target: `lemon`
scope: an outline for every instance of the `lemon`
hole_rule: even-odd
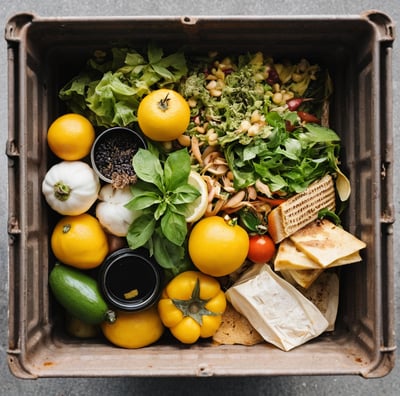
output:
[[[191,171],[188,179],[188,183],[196,188],[200,192],[200,196],[196,200],[191,203],[187,205],[187,213],[185,218],[187,223],[192,223],[200,219],[204,215],[207,208],[208,202],[208,190],[207,185],[205,181],[199,173],[195,171]]]

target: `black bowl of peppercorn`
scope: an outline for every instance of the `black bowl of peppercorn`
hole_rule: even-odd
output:
[[[93,144],[90,155],[92,167],[102,181],[112,184],[115,188],[122,188],[128,184],[132,184],[136,182],[136,175],[132,163],[132,158],[140,148],[147,149],[147,144],[144,138],[137,132],[131,129],[124,127],[114,127],[104,131],[98,135]]]

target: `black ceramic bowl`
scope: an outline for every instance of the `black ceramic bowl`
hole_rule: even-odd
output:
[[[115,127],[103,131],[95,140],[92,146],[90,156],[92,167],[98,175],[100,179],[108,183],[113,183],[119,177],[126,182],[134,182],[135,178],[135,173],[132,164],[132,158],[140,148],[147,149],[147,143],[140,133],[128,128],[122,127]]]
[[[160,266],[148,256],[147,251],[141,249],[135,250],[128,248],[122,248],[110,254],[102,264],[99,271],[99,283],[102,293],[109,304],[116,308],[127,311],[139,311],[150,307],[157,302],[162,290],[163,272]]]

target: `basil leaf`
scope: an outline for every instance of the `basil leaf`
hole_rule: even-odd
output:
[[[179,263],[183,260],[185,252],[184,248],[175,244],[171,242],[163,236],[161,230],[157,229],[153,235],[152,240],[154,255],[155,259],[159,265],[165,269],[169,269],[175,271],[178,263]]]
[[[161,219],[161,229],[164,236],[171,242],[179,246],[182,245],[185,240],[187,233],[187,224],[183,215],[176,213],[168,207]]]
[[[162,196],[162,192],[158,189],[158,187],[153,184],[144,182],[142,180],[138,179],[136,183],[130,185],[130,189],[133,196],[142,195],[142,194],[151,193],[158,194],[156,195]]]
[[[185,184],[180,186],[173,191],[170,198],[170,202],[176,205],[181,204],[190,203],[194,201],[200,196],[200,192],[193,186],[189,184]]]
[[[158,158],[154,154],[147,150],[140,148],[133,158],[132,164],[136,174],[138,178],[146,182],[151,183],[158,187],[159,190],[163,192],[165,191],[163,180],[163,172],[161,164]]]
[[[159,195],[155,193],[150,192],[146,192],[139,195],[137,195],[130,201],[125,205],[125,207],[131,210],[140,210],[145,209],[151,207],[151,206],[159,203],[162,201]]]
[[[165,162],[164,167],[164,174],[166,190],[168,191],[172,191],[182,184],[186,184],[189,176],[190,170],[190,157],[188,153],[187,149],[181,149],[176,151],[169,154]]]
[[[155,228],[156,222],[152,213],[145,213],[132,222],[128,230],[127,237],[128,246],[132,249],[135,249],[145,245],[151,237],[153,233]]]
[[[158,206],[154,213],[154,217],[157,221],[164,214],[167,208],[167,203],[164,199]]]

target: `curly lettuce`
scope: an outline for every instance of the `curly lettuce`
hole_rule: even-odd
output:
[[[109,54],[102,51],[96,51],[88,61],[85,70],[74,77],[59,91],[59,98],[64,101],[71,111],[86,116],[94,125],[107,127],[118,126],[128,126],[137,121],[137,109],[142,97],[154,89],[165,87],[174,87],[188,71],[185,56],[181,51],[165,56],[163,50],[154,44],[149,44],[147,51],[147,58],[136,51],[128,48],[113,48]]]

